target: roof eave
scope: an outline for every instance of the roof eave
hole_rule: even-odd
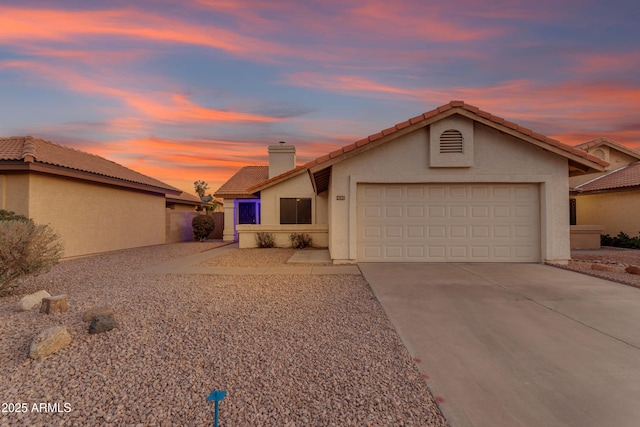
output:
[[[299,175],[307,171],[307,168],[303,166],[298,166],[298,167],[272,178],[271,178],[264,182],[253,186],[248,188],[247,192],[255,193],[280,183],[294,177]]]
[[[115,178],[63,167],[42,163],[34,162],[12,161],[0,161],[0,170],[21,172],[33,172],[75,179],[102,184],[158,194],[161,194],[166,197],[166,194],[172,194],[179,195],[182,191],[176,188],[169,186],[163,187],[123,180]]]

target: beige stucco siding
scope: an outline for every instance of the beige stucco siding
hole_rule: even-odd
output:
[[[474,121],[473,128],[473,161],[471,167],[429,167],[429,128],[423,128],[333,165],[328,202],[330,225],[329,245],[333,259],[337,262],[356,261],[357,220],[356,209],[356,190],[359,183],[538,183],[540,191],[541,260],[567,260],[570,256],[569,244],[568,167],[566,159],[538,148],[529,143],[507,135]],[[345,196],[345,200],[337,200],[337,196]]]
[[[271,225],[280,224],[280,204],[279,200],[282,198],[310,198],[312,201],[312,224],[327,224],[327,200],[326,193],[316,197],[308,174],[304,173],[296,176],[275,186],[262,190],[260,195],[261,203],[261,224]]]
[[[65,246],[65,257],[69,257],[142,246],[161,244],[165,242],[165,196],[158,194],[151,194],[45,175],[30,174],[28,198],[29,216],[37,222],[50,224],[62,238]]]
[[[25,173],[26,174],[12,174],[0,175],[0,209],[4,209],[22,215],[29,217],[29,175]]]
[[[640,212],[640,193],[637,191],[621,191],[598,194],[578,195],[576,198],[576,220],[578,225],[598,225],[603,226],[603,234],[616,235],[621,231],[633,237],[639,236],[640,230],[640,216],[636,215],[630,215],[631,212]]]

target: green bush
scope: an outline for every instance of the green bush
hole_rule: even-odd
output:
[[[307,247],[311,245],[311,241],[312,241],[311,237],[307,234],[295,233],[290,233],[289,238],[293,248],[298,249],[302,249]]]
[[[259,232],[255,234],[256,243],[259,249],[260,248],[271,248],[275,247],[275,239],[273,234],[271,233],[263,232]]]
[[[632,237],[625,233],[621,231],[614,237],[607,234],[601,236],[601,246],[608,246],[624,248],[635,249],[640,249],[640,236]]]
[[[215,227],[215,222],[212,216],[205,215],[196,215],[192,220],[192,227],[195,239],[198,241],[203,241],[207,239],[210,234],[214,231]]]
[[[48,271],[53,265],[57,264],[63,252],[63,247],[59,240],[59,238],[49,226],[36,224],[29,218],[0,209],[0,294],[12,288],[17,287],[18,280],[29,275],[36,275]]]

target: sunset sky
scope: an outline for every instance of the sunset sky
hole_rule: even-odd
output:
[[[105,1],[67,0],[0,0],[0,136],[32,135],[99,155],[192,193],[194,180],[206,180],[212,193],[242,165],[267,165],[267,145],[282,140],[297,146],[299,164],[451,101],[458,99],[572,145],[604,136],[640,150],[640,3],[636,0],[453,0],[449,1],[279,0],[115,0]]]

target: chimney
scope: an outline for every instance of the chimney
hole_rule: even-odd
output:
[[[295,146],[291,145],[286,145],[284,141],[280,141],[278,144],[270,145],[268,146],[269,160],[269,178],[276,176],[293,169],[296,167],[296,153]]]

